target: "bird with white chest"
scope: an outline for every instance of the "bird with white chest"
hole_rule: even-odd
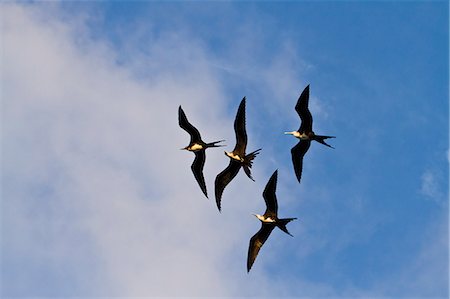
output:
[[[179,106],[178,113],[179,122],[179,126],[190,134],[190,141],[189,145],[180,150],[186,150],[195,153],[195,158],[191,166],[191,169],[198,184],[205,196],[208,198],[206,185],[204,177],[203,172],[204,165],[206,160],[206,156],[205,152],[207,148],[224,146],[216,144],[225,140],[216,141],[209,143],[205,143],[201,138],[201,136],[197,128],[194,127],[188,120],[181,106]]]
[[[298,218],[278,218],[278,204],[276,196],[276,189],[278,173],[277,169],[272,175],[264,189],[263,196],[266,206],[266,212],[262,215],[252,214],[261,221],[261,229],[250,239],[247,260],[247,271],[249,272],[261,248],[268,238],[274,228],[277,227],[287,234],[291,235],[285,226],[291,221]]]
[[[215,183],[215,195],[217,207],[221,212],[221,199],[225,188],[236,176],[241,168],[242,167],[246,175],[252,180],[254,180],[251,174],[251,169],[254,158],[256,157],[261,149],[258,149],[246,155],[247,137],[245,116],[246,98],[244,97],[241,101],[235,118],[234,125],[236,140],[236,145],[232,152],[224,152],[226,156],[230,158],[229,165],[221,172],[216,176]]]
[[[335,138],[335,136],[316,135],[312,129],[313,119],[308,107],[309,101],[309,84],[302,92],[296,104],[295,109],[301,119],[301,123],[300,128],[296,131],[284,132],[288,135],[292,135],[300,140],[291,150],[292,160],[295,172],[298,182],[300,182],[302,174],[303,164],[303,158],[306,153],[311,145],[311,141],[316,141],[328,147],[333,148],[333,147],[325,142],[325,139],[331,138]]]

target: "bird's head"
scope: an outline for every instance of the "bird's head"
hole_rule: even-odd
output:
[[[298,131],[292,131],[288,132],[283,133],[287,135],[292,135],[297,138],[301,138],[302,136],[302,134]]]
[[[258,219],[262,221],[263,217],[262,216],[258,214],[253,214],[252,212],[252,215],[256,217]]]

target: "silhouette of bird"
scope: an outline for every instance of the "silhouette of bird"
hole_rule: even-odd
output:
[[[245,125],[245,114],[246,98],[244,97],[241,101],[235,118],[234,127],[236,138],[236,144],[234,150],[230,152],[225,151],[225,155],[230,158],[230,163],[222,172],[218,174],[215,180],[215,195],[217,207],[221,212],[221,198],[225,188],[237,174],[242,166],[244,171],[249,178],[254,181],[251,174],[251,167],[254,159],[261,149],[259,149],[247,155],[246,156],[247,137]]]
[[[309,96],[309,84],[303,91],[300,96],[295,107],[295,109],[300,117],[301,121],[300,127],[297,131],[285,132],[285,134],[289,134],[299,139],[299,142],[291,150],[292,160],[296,176],[300,183],[302,173],[303,163],[303,158],[306,153],[310,147],[311,141],[316,141],[331,148],[334,148],[326,143],[325,139],[331,138],[335,138],[335,136],[331,136],[317,135],[313,132],[312,128],[313,120],[312,116],[308,108]]]
[[[278,218],[278,205],[276,196],[277,170],[275,170],[268,182],[264,190],[263,195],[266,205],[266,210],[263,215],[253,214],[256,217],[261,221],[261,229],[250,239],[247,260],[247,271],[249,272],[261,248],[264,244],[275,227],[277,227],[287,234],[291,235],[286,227],[287,223],[298,218],[286,218],[282,219]]]
[[[216,141],[210,143],[206,143],[202,141],[199,131],[188,121],[186,116],[181,106],[179,106],[178,112],[179,122],[179,126],[190,134],[190,141],[189,145],[180,150],[187,150],[192,152],[195,154],[195,158],[191,166],[192,171],[196,180],[205,196],[208,198],[206,185],[203,173],[203,170],[206,158],[205,152],[207,148],[214,147],[219,147],[224,145],[218,145],[216,144],[225,140]]]

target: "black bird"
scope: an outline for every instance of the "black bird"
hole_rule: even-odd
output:
[[[224,145],[218,145],[216,144],[225,140],[216,141],[211,143],[206,143],[202,141],[199,131],[191,124],[189,122],[181,106],[180,105],[178,110],[179,122],[179,126],[190,134],[190,144],[182,149],[194,152],[195,156],[194,162],[192,163],[191,168],[195,178],[205,196],[208,197],[207,192],[206,186],[203,174],[203,170],[205,162],[206,157],[205,150],[210,147],[219,147]]]
[[[246,154],[247,137],[245,125],[245,110],[246,98],[244,97],[241,102],[238,109],[234,124],[234,128],[236,137],[236,146],[232,152],[225,151],[225,155],[230,158],[230,164],[222,172],[218,174],[215,180],[215,194],[217,207],[221,212],[221,198],[225,188],[237,174],[242,166],[247,176],[254,181],[251,174],[251,167],[254,159],[261,149],[259,149],[247,155]]]
[[[267,239],[274,228],[277,227],[286,233],[292,236],[286,228],[286,224],[293,220],[298,218],[288,218],[280,219],[277,215],[278,207],[276,195],[277,173],[277,169],[271,177],[268,182],[264,190],[263,195],[266,205],[266,210],[263,215],[255,214],[253,215],[261,221],[261,227],[259,231],[250,239],[248,252],[247,263],[247,271],[249,272],[261,248]]]
[[[294,167],[295,173],[298,180],[300,183],[302,172],[303,158],[310,146],[312,140],[316,141],[329,147],[334,148],[327,143],[323,140],[330,138],[335,138],[335,136],[331,136],[317,135],[313,132],[312,127],[313,120],[310,112],[308,108],[309,96],[309,84],[303,91],[300,96],[295,107],[295,109],[299,115],[301,120],[301,125],[298,131],[286,132],[284,134],[290,134],[299,139],[298,144],[294,146],[291,150],[292,160]]]

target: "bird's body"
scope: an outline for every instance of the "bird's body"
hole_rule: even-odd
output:
[[[291,132],[285,132],[285,134],[290,134],[297,138],[297,139],[304,140],[311,140],[313,138],[314,134],[313,132],[305,133],[306,132],[293,131]]]
[[[261,222],[266,223],[272,223],[276,222],[276,219],[273,219],[269,216],[265,217],[264,215],[254,214]]]
[[[197,151],[205,149],[205,146],[203,144],[195,143],[191,145],[189,145],[186,149],[186,150],[194,152]]]
[[[230,163],[222,172],[218,174],[215,180],[215,191],[216,203],[220,212],[221,209],[221,198],[225,188],[237,174],[242,166],[244,171],[248,177],[252,180],[251,169],[253,160],[261,149],[259,149],[249,154],[246,154],[247,137],[245,125],[245,107],[246,99],[244,96],[239,106],[234,123],[234,127],[236,138],[236,144],[234,150],[230,152],[225,151],[225,155],[230,158]]]
[[[301,120],[300,128],[296,131],[285,132],[285,134],[289,134],[294,136],[299,140],[298,144],[291,149],[292,160],[294,167],[295,173],[298,180],[300,183],[303,165],[303,158],[306,153],[310,147],[311,141],[316,141],[326,146],[333,148],[323,140],[330,138],[335,138],[334,136],[316,135],[312,129],[313,119],[308,107],[309,97],[309,84],[303,91],[300,96],[295,107],[295,111],[296,110]]]
[[[224,145],[218,145],[216,144],[223,141],[223,140],[210,143],[205,143],[201,138],[199,131],[191,124],[189,122],[181,106],[179,106],[178,114],[179,118],[179,126],[189,133],[191,137],[189,145],[181,149],[190,151],[194,153],[195,157],[194,161],[191,166],[191,169],[202,191],[206,197],[208,197],[207,192],[206,186],[203,174],[203,170],[206,158],[205,152],[207,148],[214,147],[219,147]]]
[[[244,162],[244,158],[240,157],[239,155],[234,153],[235,152],[226,152],[225,150],[225,155],[226,155],[231,159],[233,159],[239,162]]]
[[[274,228],[277,227],[287,234],[291,235],[286,227],[287,223],[298,218],[278,218],[278,207],[276,195],[277,173],[277,169],[271,177],[268,182],[263,193],[263,195],[266,205],[266,210],[263,215],[255,214],[253,215],[261,221],[261,229],[250,239],[247,260],[247,271],[249,272],[261,248]]]

